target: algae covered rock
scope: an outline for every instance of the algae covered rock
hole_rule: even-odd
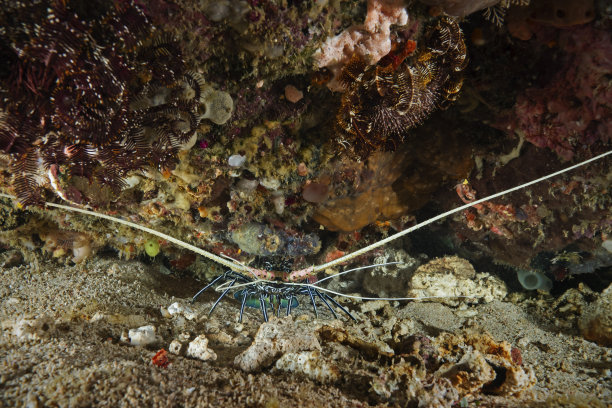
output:
[[[578,324],[582,334],[586,339],[594,341],[599,344],[605,346],[612,346],[612,284],[601,293],[598,300],[587,306],[578,322]]]
[[[473,267],[467,260],[454,256],[433,259],[428,263],[419,267],[415,272],[410,283],[411,288],[406,295],[414,298],[431,297],[437,297],[431,301],[437,301],[452,306],[459,306],[465,298],[476,299],[486,303],[504,298],[507,293],[507,288],[504,282],[500,279],[487,273],[476,273]]]
[[[235,358],[234,364],[244,371],[249,372],[258,371],[271,365],[282,356],[288,353],[296,353],[306,351],[321,350],[321,346],[317,337],[310,326],[302,324],[298,321],[294,321],[291,316],[281,319],[274,319],[261,325],[252,344],[242,353]]]

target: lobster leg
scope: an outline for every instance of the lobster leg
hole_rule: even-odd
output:
[[[224,291],[219,297],[213,305],[210,310],[208,314],[210,316],[221,300],[229,291],[230,289],[236,281],[236,278],[234,278],[230,283],[227,288]]]
[[[335,305],[338,307],[352,319],[355,321],[357,321],[355,317],[344,307],[334,299],[332,297],[325,293],[322,293],[321,296],[326,298],[330,300]]]
[[[320,297],[320,298],[329,309],[332,313],[334,317],[335,318],[337,319],[338,317],[336,313],[327,301],[325,297],[322,294],[322,293],[317,290],[314,290],[315,294]]]
[[[315,299],[312,292],[314,291],[309,287],[306,287],[307,291],[312,303],[314,312],[315,313],[315,317],[318,318],[318,312]]]
[[[241,303],[239,319],[239,323],[243,322],[242,321],[244,309],[246,302],[248,293],[249,292],[245,290],[242,298]]]
[[[259,300],[260,300],[261,309],[265,322],[268,322],[267,308],[266,307],[264,294],[260,294]]]

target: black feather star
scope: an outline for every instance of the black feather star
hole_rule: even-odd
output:
[[[368,65],[362,57],[356,56],[343,68],[340,78],[345,87],[340,108],[337,114],[338,142],[342,147],[353,151],[363,159],[377,149],[394,150],[405,139],[407,130],[421,123],[434,109],[444,107],[450,101],[455,100],[462,86],[461,71],[467,66],[466,49],[461,30],[456,20],[448,17],[442,17],[433,25],[426,29],[421,41],[422,45],[411,55],[412,49],[409,53],[390,54],[375,65]]]
[[[194,135],[198,124],[197,110],[203,83],[196,73],[186,72],[177,42],[170,36],[162,34],[154,38],[151,25],[140,9],[129,0],[99,3],[103,17],[80,14],[70,1],[43,0],[35,3],[19,2],[0,11],[0,52],[11,67],[0,72],[0,150],[9,156],[13,188],[22,205],[41,203],[45,187],[50,187],[65,200],[57,181],[80,177],[110,188],[115,194],[121,191],[128,173],[149,166],[157,168],[172,168],[176,163],[179,147]],[[161,90],[163,97],[152,102],[151,95]],[[72,194],[82,200],[87,200],[84,195]]]

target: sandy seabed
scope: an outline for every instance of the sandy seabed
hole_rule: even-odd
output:
[[[155,265],[98,257],[78,266],[59,266],[55,263],[30,264],[1,269],[0,292],[0,406],[109,406],[278,407],[301,406],[359,407],[378,406],[594,406],[612,406],[612,350],[583,339],[576,327],[582,293],[576,289],[561,301],[508,295],[507,300],[455,308],[436,303],[415,302],[392,305],[385,301],[345,303],[357,318],[356,324],[342,314],[338,320],[320,306],[318,318],[303,304],[289,318],[274,318],[265,325],[259,311],[246,309],[243,323],[237,323],[239,303],[228,295],[210,317],[207,313],[216,297],[213,291],[191,306],[188,300],[201,286],[201,282],[161,274]],[[152,359],[161,349],[172,351],[165,356]],[[136,329],[153,325],[153,331]]]

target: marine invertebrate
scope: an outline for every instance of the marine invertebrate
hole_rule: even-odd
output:
[[[231,116],[233,109],[233,101],[230,95],[226,92],[213,89],[210,85],[205,85],[202,90],[201,100],[205,107],[205,111],[201,118],[205,118],[210,120],[214,123],[220,125],[226,123]]]
[[[406,131],[420,123],[436,108],[444,107],[446,103],[455,100],[462,86],[461,72],[467,63],[466,50],[462,32],[457,21],[449,17],[441,17],[426,29],[418,48],[413,56],[407,57],[413,48],[413,43],[409,42],[403,47],[408,47],[408,51],[384,58],[375,65],[370,65],[361,57],[357,55],[343,68],[340,78],[345,87],[340,108],[337,114],[338,140],[339,145],[354,151],[358,156],[364,157],[373,151],[379,149],[395,150],[407,137]]]
[[[508,10],[512,5],[523,6],[530,4],[530,0],[479,0],[475,1],[471,0],[421,0],[421,2],[438,8],[450,15],[460,17],[464,17],[482,9],[484,17],[497,25],[501,25]]]
[[[247,301],[259,298],[263,316],[267,318],[267,305],[266,300],[276,302],[278,314],[284,298],[288,313],[294,304],[293,298],[298,295],[307,295],[311,298],[315,309],[314,295],[326,300],[331,300],[333,304],[339,307],[349,315],[350,313],[329,296],[328,293],[339,295],[350,298],[369,300],[377,300],[381,298],[372,298],[342,294],[316,285],[335,276],[340,276],[361,268],[353,269],[335,274],[319,280],[314,283],[295,283],[315,277],[317,273],[338,265],[387,244],[416,230],[458,212],[509,193],[522,189],[604,158],[612,154],[612,150],[561,170],[469,203],[463,205],[431,218],[349,254],[337,258],[323,264],[289,272],[259,269],[244,265],[230,258],[220,256],[158,231],[132,222],[105,214],[76,207],[72,207],[49,202],[44,203],[48,206],[104,219],[124,225],[153,235],[205,257],[231,269],[219,276],[194,296],[195,299],[204,291],[219,281],[227,281],[229,287],[224,287],[222,294],[213,307],[220,301],[238,281],[248,290],[242,293],[242,311]],[[415,298],[403,297],[401,298],[385,298],[389,300],[414,300]],[[15,199],[16,197],[0,193],[1,197]],[[323,302],[330,308],[329,303]]]
[[[495,4],[486,8],[483,13],[484,17],[498,26],[501,26],[504,20],[504,18],[509,8],[513,5],[521,6],[525,6],[529,4],[531,0],[501,0]]]
[[[548,291],[552,288],[552,281],[542,273],[538,271],[521,269],[517,271],[517,277],[519,281],[524,288],[528,290],[533,290],[537,289],[541,290]]]
[[[263,317],[266,322],[268,321],[268,313],[267,309],[270,305],[274,313],[279,317],[282,308],[286,308],[286,316],[290,315],[292,308],[297,307],[296,296],[309,296],[315,315],[318,315],[315,296],[321,300],[328,308],[335,318],[339,317],[329,303],[330,302],[342,310],[342,311],[354,320],[356,320],[353,315],[333,298],[326,293],[311,285],[299,286],[289,285],[284,283],[268,282],[259,282],[239,273],[229,270],[216,278],[194,295],[192,303],[203,293],[218,282],[229,283],[210,309],[209,316],[237,281],[240,286],[247,285],[247,288],[242,290],[236,294],[241,302],[239,320],[241,323],[243,315],[244,308],[247,303],[258,302]]]
[[[129,172],[149,165],[160,168],[173,167],[179,147],[193,136],[198,123],[196,112],[202,90],[200,82],[184,69],[178,45],[170,38],[162,35],[152,39],[152,28],[138,7],[130,1],[119,1],[101,6],[103,15],[98,19],[86,14],[72,2],[43,1],[32,4],[19,3],[4,10],[0,18],[1,22],[22,21],[20,25],[2,24],[3,54],[7,54],[10,73],[0,78],[1,99],[0,104],[0,149],[11,157],[10,172],[13,176],[13,187],[22,205],[43,202],[44,186],[49,186],[63,199],[80,204],[88,202],[87,195],[70,184],[70,179],[80,177],[100,187],[104,186],[116,193],[120,191]]]

